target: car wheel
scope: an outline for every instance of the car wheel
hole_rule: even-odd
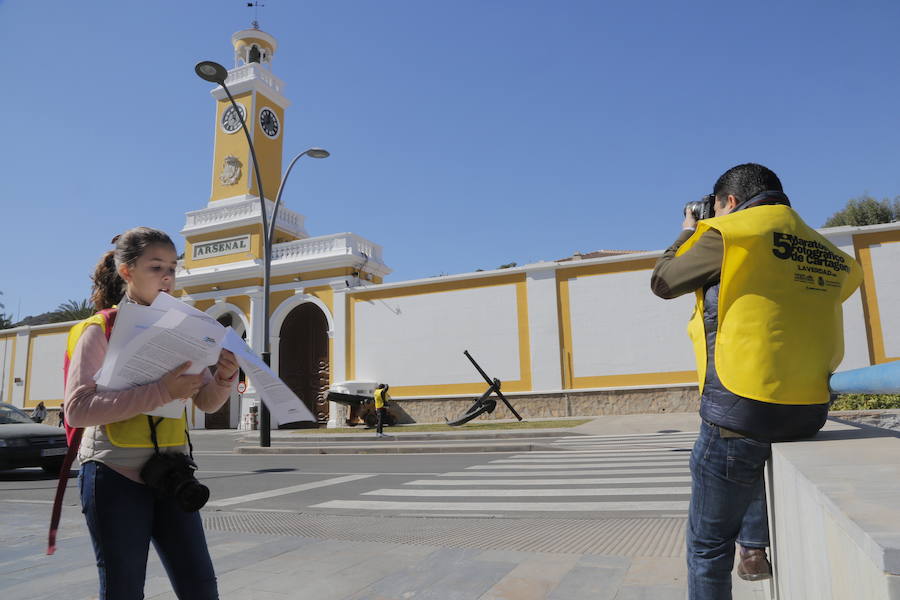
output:
[[[41,465],[42,470],[46,473],[56,475],[60,473],[64,459],[62,458],[58,458],[51,460],[43,461]]]

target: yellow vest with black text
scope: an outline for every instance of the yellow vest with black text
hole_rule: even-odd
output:
[[[768,403],[798,405],[827,403],[829,399],[828,378],[844,357],[842,304],[860,285],[863,276],[857,262],[803,222],[794,210],[784,205],[763,205],[698,222],[696,231],[679,249],[676,256],[686,253],[706,230],[715,229],[721,233],[724,246],[719,295],[718,318],[714,360],[719,379],[727,390],[740,396]],[[706,374],[707,355],[703,316],[703,290],[698,290],[696,307],[688,328],[695,352],[701,393]]]
[[[153,447],[147,415],[141,414],[122,421],[106,424],[105,428],[107,436],[112,444],[119,447],[148,448]],[[186,442],[186,418],[184,412],[179,419],[152,417],[154,422],[158,422],[156,428],[157,440],[159,447],[183,446]],[[64,367],[67,375],[69,363],[79,339],[87,327],[94,325],[100,326],[104,332],[109,338],[107,315],[98,313],[72,326],[68,334]]]

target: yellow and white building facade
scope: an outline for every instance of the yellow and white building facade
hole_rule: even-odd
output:
[[[271,269],[270,315],[263,314],[263,251],[259,193],[247,142],[223,89],[211,90],[215,103],[214,153],[210,198],[205,207],[188,212],[182,233],[187,243],[176,281],[181,298],[242,333],[254,349],[261,351],[264,319],[270,319],[272,367],[326,425],[342,425],[347,408],[323,401],[322,389],[339,382],[387,382],[392,396],[411,421],[436,422],[459,416],[488,387],[463,354],[467,349],[490,376],[501,379],[504,393],[525,418],[695,410],[699,403],[693,352],[685,330],[695,300],[692,294],[667,302],[649,292],[650,273],[661,251],[532,264],[520,267],[401,282],[384,282],[389,273],[380,245],[350,232],[309,237],[303,216],[282,205],[277,213]],[[840,370],[900,360],[900,223],[821,230],[822,235],[859,260],[865,274],[863,287],[844,304],[846,353]],[[233,34],[235,65],[226,81],[247,122],[258,156],[269,217],[281,177],[283,128],[289,106],[283,83],[270,69],[278,45],[273,37],[255,28]],[[0,330],[0,400],[28,409],[43,401],[48,408],[58,407],[63,396],[62,363],[68,323]],[[237,427],[258,398],[251,381],[242,395],[235,390],[229,403],[215,416],[192,411],[193,427]],[[490,418],[510,418],[501,404]]]

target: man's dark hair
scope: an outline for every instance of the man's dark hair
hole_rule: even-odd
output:
[[[735,196],[739,205],[760,193],[766,191],[776,191],[783,192],[782,184],[776,174],[764,166],[754,163],[747,163],[733,167],[720,176],[715,185],[713,190],[718,202],[722,198],[730,194]]]

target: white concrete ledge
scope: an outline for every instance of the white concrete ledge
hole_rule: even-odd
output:
[[[772,597],[782,600],[900,599],[900,435],[889,430],[831,420],[813,440],[774,444],[768,471],[770,518],[775,576]]]

